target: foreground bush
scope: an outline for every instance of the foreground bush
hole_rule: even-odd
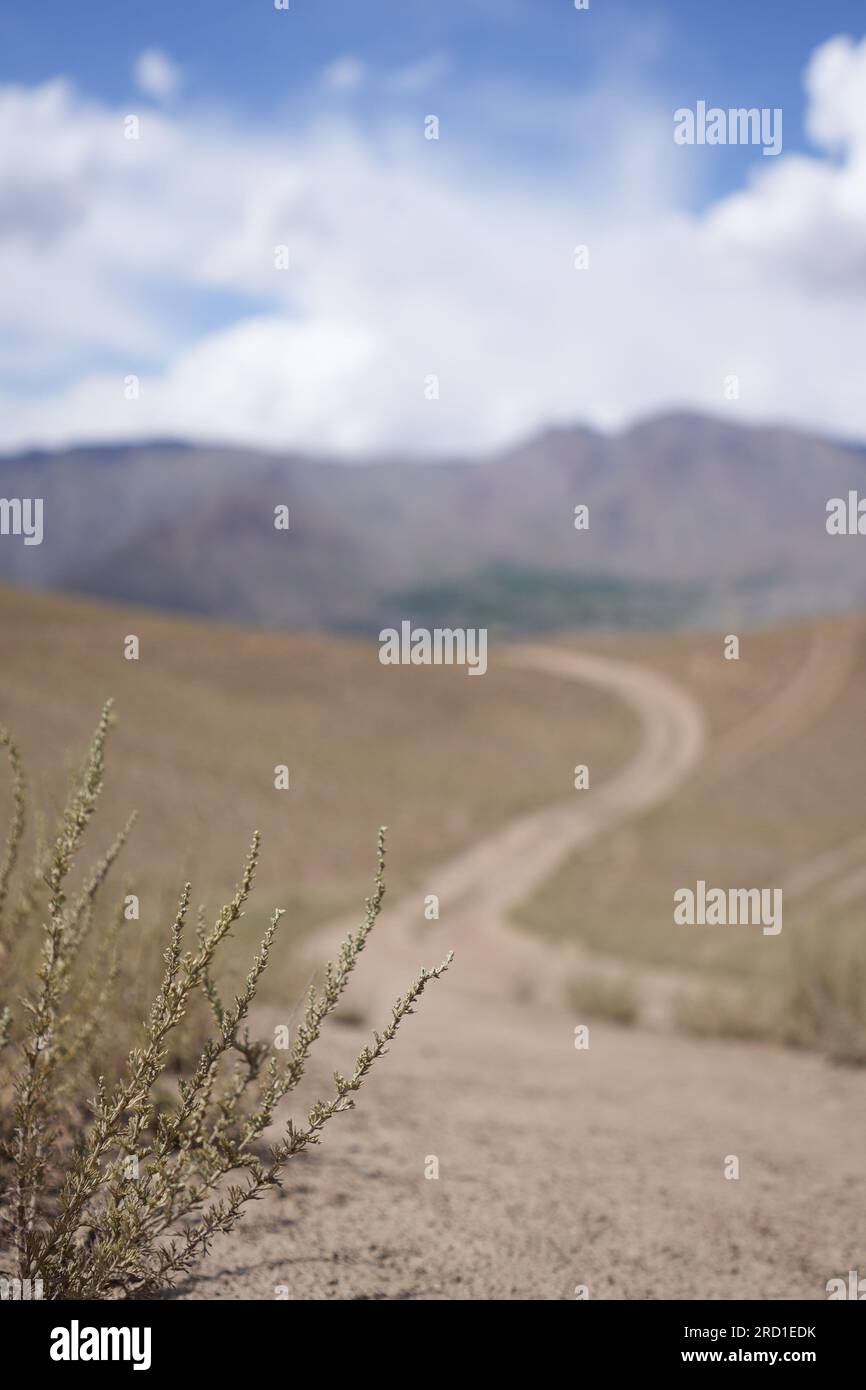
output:
[[[866,1066],[866,953],[859,921],[854,921],[855,930],[849,934],[812,930],[801,933],[791,954],[781,1009],[780,1033],[784,1041],[796,1046],[820,1050],[839,1064]]]
[[[262,1140],[282,1100],[297,1086],[324,1021],[335,1009],[381,909],[384,892],[384,832],[380,832],[376,882],[360,928],[345,939],[336,961],[326,965],[322,985],[309,990],[305,1012],[285,1054],[251,1036],[246,1020],[283,916],[275,910],[239,993],[226,1005],[219,996],[212,974],[215,956],[252,892],[259,851],[259,835],[254,836],[236,894],[210,925],[201,915],[189,944],[190,885],[183,889],[164,955],[164,974],[138,1038],[116,1076],[99,1075],[94,1094],[87,1095],[87,1079],[106,1022],[119,1026],[114,1008],[123,949],[123,902],[108,921],[96,919],[101,890],[128,834],[128,826],[71,896],[69,877],[100,794],[111,709],[105,707],[82,772],[62,813],[53,845],[41,848],[8,909],[25,827],[26,800],[20,758],[10,737],[0,729],[13,774],[12,812],[0,873],[0,956],[6,1001],[0,1010],[0,1278],[42,1281],[45,1298],[93,1299],[154,1294],[195,1263],[217,1234],[230,1232],[247,1204],[279,1181],[286,1161],[318,1140],[328,1120],[353,1106],[355,1094],[428,983],[447,970],[451,958],[421,974],[393,1007],[391,1018],[357,1057],[350,1076],[334,1075],[333,1093],[313,1106],[302,1124],[289,1120],[274,1144]],[[204,996],[214,1019],[209,1038],[191,1055],[176,1085],[170,1074],[194,1001]]]

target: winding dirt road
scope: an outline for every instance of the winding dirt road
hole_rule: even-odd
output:
[[[689,696],[656,673],[629,664],[554,648],[513,648],[508,659],[558,678],[591,683],[632,704],[643,722],[644,738],[636,757],[613,779],[512,823],[430,874],[418,892],[385,908],[350,988],[365,1022],[330,1026],[296,1109],[328,1088],[332,1069],[343,1070],[416,972],[455,949],[451,972],[428,993],[365,1088],[354,1113],[331,1123],[319,1150],[292,1161],[283,1192],[253,1208],[241,1230],[218,1246],[201,1272],[177,1291],[180,1298],[275,1298],[287,1286],[291,1298],[572,1298],[583,1285],[591,1298],[822,1298],[829,1278],[866,1265],[866,1194],[861,1161],[866,1147],[866,1077],[767,1046],[706,1042],[592,1023],[587,1051],[574,1046],[575,1019],[563,1001],[570,951],[512,932],[504,920],[573,850],[663,801],[698,766],[704,746],[703,718]],[[317,945],[328,952],[354,920],[327,928]],[[440,920],[424,920],[425,895],[440,896]],[[729,1154],[740,1158],[740,1180],[723,1176]]]

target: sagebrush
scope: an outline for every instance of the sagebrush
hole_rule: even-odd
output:
[[[334,1011],[380,911],[384,894],[384,831],[380,831],[375,886],[358,931],[349,934],[319,985],[310,987],[303,1016],[283,1054],[250,1033],[247,1018],[284,912],[275,909],[239,994],[224,1004],[214,982],[214,958],[252,893],[260,840],[254,835],[237,893],[211,924],[200,912],[189,942],[190,885],[184,887],[168,937],[161,982],[121,1066],[93,1072],[93,1057],[100,1055],[106,1021],[116,1027],[123,1011],[113,1007],[122,971],[126,923],[123,896],[110,916],[100,912],[106,879],[129,834],[130,823],[72,893],[70,875],[101,791],[106,740],[112,720],[110,703],[103,711],[80,776],[76,779],[52,841],[37,846],[31,870],[19,873],[27,807],[20,755],[8,733],[0,731],[12,772],[11,816],[0,871],[0,960],[4,980],[0,1021],[0,1278],[42,1281],[44,1298],[91,1299],[153,1295],[196,1262],[217,1234],[230,1232],[246,1205],[278,1182],[288,1159],[318,1141],[328,1119],[354,1105],[354,1096],[431,979],[440,977],[452,960],[422,972],[393,1007],[389,1022],[356,1057],[350,1076],[335,1075],[331,1097],[316,1102],[301,1124],[288,1119],[275,1143],[264,1140],[281,1101],[297,1086],[325,1019]],[[194,1047],[182,1044],[193,1003],[203,997],[213,1017],[208,1035]]]

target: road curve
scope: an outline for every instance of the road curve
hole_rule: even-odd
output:
[[[320,1152],[290,1162],[284,1193],[269,1196],[178,1292],[180,1297],[273,1299],[280,1285],[295,1299],[573,1299],[579,1286],[593,1298],[824,1298],[827,1278],[856,1267],[862,1253],[861,1230],[851,1218],[866,1146],[866,1076],[830,1070],[820,1059],[736,1042],[706,1042],[592,1021],[590,1048],[575,1049],[573,1009],[566,1004],[566,950],[504,926],[505,913],[525,899],[565,856],[596,835],[668,797],[698,764],[703,744],[702,720],[691,701],[665,679],[635,666],[553,647],[514,648],[508,659],[560,678],[589,682],[632,704],[645,733],[638,754],[611,780],[514,821],[426,875],[416,890],[387,907],[351,982],[351,1001],[363,1017],[324,1031],[292,1111],[331,1091],[334,1067],[343,1073],[420,966],[455,950],[453,970],[430,991],[362,1092],[356,1112],[330,1125]],[[742,1181],[726,1182],[723,1161],[732,1151],[742,1158]],[[440,920],[424,921],[423,894],[440,894]],[[327,948],[354,920],[334,925],[315,945]],[[548,998],[534,987],[539,980],[550,984]]]
[[[423,893],[404,895],[384,910],[377,936],[388,940],[387,964],[380,948],[375,971],[359,969],[356,988],[363,988],[370,1009],[383,1008],[418,966],[419,927],[430,929],[422,917],[423,896],[436,893],[441,904],[435,939],[454,949],[458,959],[448,985],[493,993],[517,984],[527,975],[538,985],[546,974],[553,985],[563,953],[559,948],[506,928],[506,915],[521,904],[577,849],[669,797],[699,763],[705,742],[704,718],[691,697],[663,676],[633,663],[554,646],[526,645],[506,649],[507,663],[601,689],[630,705],[642,722],[643,736],[637,753],[619,773],[597,786],[592,781],[592,749],[582,748],[578,728],[574,744],[590,768],[590,787],[513,820],[424,876]],[[331,951],[355,920],[345,919],[330,925],[317,940],[317,949]],[[571,768],[562,770],[564,784],[571,779]]]

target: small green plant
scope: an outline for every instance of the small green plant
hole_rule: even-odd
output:
[[[224,1004],[214,982],[214,959],[253,891],[260,837],[254,836],[237,892],[210,925],[201,915],[189,942],[190,885],[185,886],[167,939],[162,977],[138,1038],[113,1076],[102,1073],[88,1091],[92,1058],[107,1019],[117,1028],[123,1011],[113,1007],[123,953],[124,904],[107,920],[96,919],[101,890],[130,830],[125,829],[72,895],[69,877],[102,788],[105,745],[111,722],[111,704],[104,709],[83,770],[73,787],[52,845],[38,849],[11,911],[6,910],[25,832],[26,797],[20,757],[8,733],[0,731],[13,773],[12,812],[0,873],[0,954],[8,1000],[0,1012],[0,1192],[0,1277],[42,1280],[45,1298],[99,1299],[153,1295],[195,1264],[217,1234],[230,1232],[248,1203],[279,1182],[287,1160],[318,1141],[328,1120],[353,1106],[355,1095],[430,981],[447,971],[451,956],[433,970],[424,970],[394,1005],[389,1022],[358,1055],[348,1077],[335,1073],[331,1097],[316,1102],[301,1124],[289,1119],[274,1143],[264,1139],[281,1102],[297,1085],[326,1018],[334,1012],[381,909],[385,888],[384,830],[379,833],[377,873],[361,926],[344,940],[336,960],[326,965],[321,986],[310,988],[303,1016],[281,1060],[268,1042],[252,1037],[247,1020],[259,981],[268,964],[283,912],[275,910],[239,994]],[[204,998],[213,1018],[209,1034],[191,1055],[178,1044],[195,1000]],[[189,1060],[175,1077],[178,1056]],[[34,928],[42,944],[34,951]]]

